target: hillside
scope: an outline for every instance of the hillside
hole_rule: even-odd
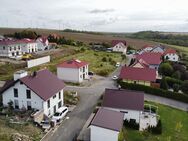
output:
[[[114,36],[114,34],[108,33],[108,34],[106,33],[101,35],[97,35],[86,33],[79,33],[63,32],[58,30],[44,29],[28,29],[26,30],[31,30],[36,32],[36,33],[41,35],[48,36],[50,34],[57,34],[63,36],[68,39],[72,39],[76,41],[81,41],[87,44],[89,44],[91,42],[104,42],[111,43],[112,40],[120,39],[121,40],[126,40],[128,44],[128,45],[132,46],[136,48],[140,48],[147,44],[148,45],[153,45],[157,44],[151,41],[147,41],[142,39],[136,39],[126,38],[122,35],[118,36]],[[24,30],[26,29],[10,28],[0,28],[0,35],[9,34],[16,33],[14,32],[19,32]]]

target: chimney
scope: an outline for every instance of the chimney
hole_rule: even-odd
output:
[[[14,73],[14,81],[15,81],[28,75],[28,72],[24,70],[21,70]]]

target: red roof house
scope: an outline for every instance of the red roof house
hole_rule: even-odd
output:
[[[112,45],[113,47],[120,43],[123,43],[126,47],[126,43],[127,44],[125,40],[112,40]]]
[[[74,60],[69,60],[62,63],[58,65],[58,67],[69,68],[78,68],[88,65],[88,63],[84,61],[81,61],[77,59],[72,59]]]
[[[148,68],[142,68],[126,67],[122,67],[120,74],[120,76],[119,77],[125,81],[129,83],[134,83],[139,84],[146,85],[150,86],[151,84],[151,82],[155,82],[156,80],[156,70]]]

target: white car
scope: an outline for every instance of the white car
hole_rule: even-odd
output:
[[[116,65],[116,67],[120,67],[120,62],[117,62]]]
[[[62,106],[64,107],[59,108],[56,112],[52,118],[52,120],[57,120],[55,121],[60,122],[60,120],[61,120],[65,117],[68,112],[68,107]]]
[[[113,80],[117,80],[118,78],[115,74],[112,78]]]

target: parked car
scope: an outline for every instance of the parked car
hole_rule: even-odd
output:
[[[116,67],[119,67],[120,66],[120,62],[117,62],[116,65]]]
[[[88,75],[89,75],[93,76],[94,74],[94,72],[90,71],[89,70]]]
[[[117,80],[118,78],[115,74],[112,78],[113,80]]]
[[[68,112],[68,107],[62,106],[64,107],[59,108],[52,118],[52,120],[57,120],[55,121],[60,122],[60,120],[61,120],[65,117]]]
[[[34,57],[30,54],[25,54],[22,56],[22,60],[28,60],[33,58]]]

